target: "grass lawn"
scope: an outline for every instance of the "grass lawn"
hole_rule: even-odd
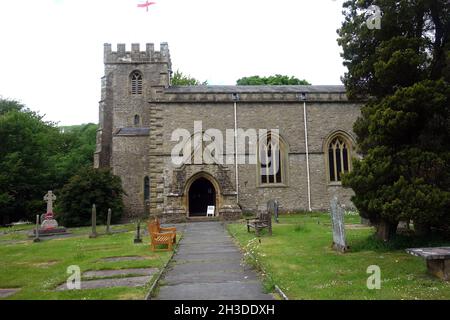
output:
[[[68,266],[78,265],[82,273],[89,270],[119,269],[128,268],[162,268],[170,257],[171,253],[165,252],[153,253],[150,249],[148,236],[143,236],[143,244],[134,244],[134,225],[118,225],[111,229],[125,231],[109,235],[101,235],[95,239],[88,239],[90,228],[78,228],[69,230],[76,236],[72,237],[48,240],[38,243],[33,243],[22,230],[0,228],[0,288],[22,288],[19,292],[8,299],[143,299],[147,293],[152,281],[144,287],[132,288],[119,287],[115,288],[65,291],[53,291],[57,286],[65,282],[69,276],[66,272]],[[99,261],[100,258],[113,257],[116,256],[142,256],[148,258],[144,260],[112,262]],[[96,232],[103,233],[104,227],[98,226]]]
[[[281,216],[279,224],[273,224],[273,236],[262,233],[260,244],[255,238],[254,233],[247,233],[245,222],[228,224],[228,230],[237,240],[245,252],[253,252],[253,256],[258,262],[267,273],[265,284],[269,288],[276,283],[290,299],[450,299],[450,282],[444,282],[427,275],[425,261],[405,253],[404,248],[417,246],[450,245],[450,241],[434,240],[416,242],[405,236],[401,237],[392,245],[386,245],[377,241],[371,236],[374,232],[372,228],[346,228],[347,241],[351,249],[349,253],[341,254],[331,250],[332,237],[331,222],[328,214],[299,214]],[[369,265],[378,265],[381,270],[381,290],[369,290],[366,284],[369,276],[366,272]],[[346,224],[357,224],[360,220],[358,216],[345,216]]]

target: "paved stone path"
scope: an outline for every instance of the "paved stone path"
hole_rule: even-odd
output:
[[[5,298],[9,298],[8,297],[13,295],[19,291],[21,290],[18,288],[16,289],[0,289],[0,297],[1,299]]]
[[[173,261],[161,282],[159,293],[156,299],[161,300],[266,300],[274,299],[272,295],[263,293],[262,284],[256,273],[248,266],[242,265],[242,255],[220,222],[197,222],[186,225],[183,236]]]

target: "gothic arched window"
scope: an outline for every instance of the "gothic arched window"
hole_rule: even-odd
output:
[[[341,182],[341,174],[351,171],[351,160],[352,146],[350,141],[341,135],[337,135],[328,143],[327,150],[328,176],[330,182]]]
[[[270,130],[266,137],[260,138],[259,147],[259,164],[260,182],[262,185],[281,184],[286,184],[286,144],[280,139],[279,135],[273,134]]]
[[[134,71],[131,75],[131,94],[135,95],[142,94],[142,90],[143,80],[142,74],[138,71]]]

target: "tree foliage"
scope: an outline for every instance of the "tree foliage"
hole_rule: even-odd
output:
[[[237,80],[237,85],[312,85],[308,81],[299,79],[293,76],[290,76],[277,74],[272,76],[266,77],[261,77],[256,75],[248,77],[244,77]]]
[[[25,217],[30,217],[45,210],[39,201],[52,181],[51,171],[51,164],[48,160],[52,155],[58,130],[50,123],[42,121],[42,117],[26,108],[19,103],[14,101],[0,100],[0,210],[3,220],[8,218],[17,219]],[[41,210],[37,211],[40,204]]]
[[[0,223],[5,223],[22,219],[34,220],[35,215],[44,213],[46,207],[42,196],[49,190],[53,190],[57,194],[59,189],[81,168],[85,166],[92,166],[95,147],[97,125],[91,124],[68,128],[64,132],[53,123],[44,121],[41,116],[15,101],[0,99],[0,159]]]
[[[120,177],[114,175],[107,169],[94,169],[90,166],[82,169],[75,175],[70,180],[61,190],[57,207],[58,217],[65,226],[76,226],[89,225],[91,222],[91,213],[92,205],[95,204],[97,209],[97,222],[101,224],[106,223],[108,209],[112,208],[112,222],[119,222],[122,213],[123,207],[122,197],[123,191]]]
[[[54,156],[51,161],[55,164],[55,180],[65,183],[72,176],[81,168],[93,165],[93,159],[96,146],[96,137],[98,126],[95,124],[90,123],[88,124],[65,127],[60,127],[61,131],[59,138],[58,148]],[[55,186],[55,188],[59,188],[63,186],[60,184]]]
[[[392,0],[367,1],[348,1],[344,3],[345,20],[340,30],[338,42],[343,48],[344,65],[349,69],[343,79],[350,97],[367,99],[367,103],[362,109],[362,115],[354,124],[359,150],[364,159],[354,161],[354,170],[343,178],[344,185],[351,187],[355,193],[353,201],[363,216],[378,226],[378,235],[386,241],[394,233],[399,220],[413,219],[418,229],[427,230],[431,227],[442,228],[450,225],[450,40],[450,6],[447,0],[433,0],[396,1]],[[365,23],[368,16],[367,7],[378,5],[382,12],[381,29],[369,29]]]
[[[206,85],[208,84],[206,80],[202,82],[194,78],[189,75],[183,74],[181,71],[177,70],[173,75],[171,79],[171,85],[176,86],[189,86]]]

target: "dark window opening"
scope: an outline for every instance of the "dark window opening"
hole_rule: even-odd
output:
[[[135,71],[135,72],[132,73],[131,78],[131,94],[135,95],[142,94],[142,82],[143,84],[142,76],[140,72]]]
[[[283,183],[283,164],[281,154],[280,142],[278,138],[274,142],[270,131],[267,137],[267,141],[264,141],[264,144],[260,144],[260,164],[261,184],[278,184]]]
[[[146,201],[150,200],[150,181],[149,177],[145,177],[144,180],[144,201]]]
[[[346,141],[340,137],[336,137],[330,144],[328,150],[328,156],[329,176],[330,182],[337,182],[341,181],[342,174],[350,171],[350,154],[349,147]]]

